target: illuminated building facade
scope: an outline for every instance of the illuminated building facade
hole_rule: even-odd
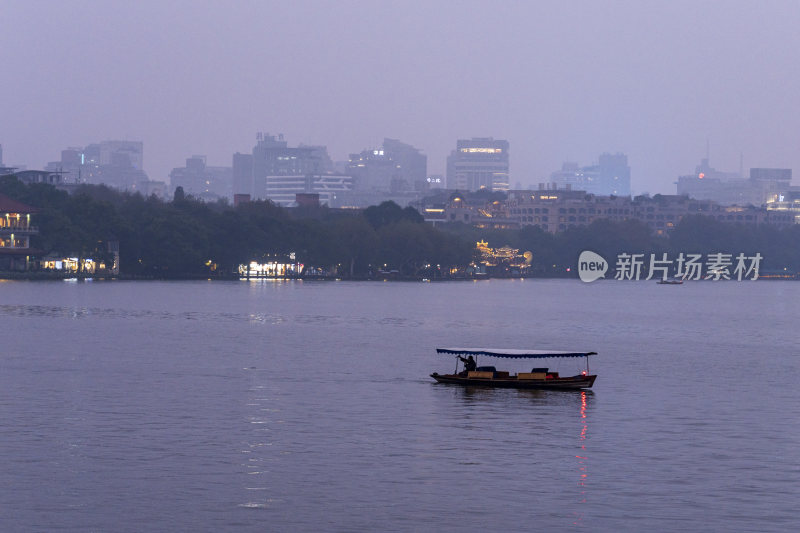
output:
[[[23,271],[28,269],[30,265],[30,258],[36,251],[30,247],[30,237],[38,233],[38,229],[31,224],[31,215],[37,213],[38,209],[26,205],[0,194],[0,270],[7,271]]]
[[[240,264],[238,268],[240,279],[290,279],[299,278],[303,273],[305,266],[303,263],[299,263],[296,259],[295,253],[292,253],[287,256],[274,256],[276,257],[265,256],[258,261],[254,260],[246,264]]]
[[[638,220],[648,225],[656,234],[663,235],[672,230],[684,216],[699,214],[727,223],[752,224],[766,224],[780,226],[787,226],[793,223],[792,217],[785,213],[771,213],[760,207],[724,206],[708,200],[697,200],[681,195],[638,196],[634,198],[590,195],[584,191],[547,189],[536,191],[513,191],[506,202],[509,218],[518,222],[520,226],[533,225],[551,233],[563,231],[571,227],[590,224],[596,220],[605,219],[617,221]]]
[[[492,191],[509,191],[509,144],[507,140],[497,140],[490,138],[474,138],[467,140],[458,140],[456,149],[447,157],[447,188],[465,191],[476,191],[480,189],[488,189]]]
[[[478,272],[489,274],[493,276],[524,275],[528,273],[533,259],[533,252],[527,251],[521,254],[519,249],[515,249],[508,246],[504,246],[497,248],[490,248],[487,241],[478,241],[476,244],[476,250],[480,255],[480,259],[472,265],[480,267]]]
[[[539,190],[511,190],[504,201],[469,198],[456,194],[446,204],[433,204],[420,206],[420,211],[428,222],[433,224],[462,223],[482,228],[518,228],[526,226],[537,227],[548,233],[557,233],[571,228],[590,224],[598,220],[610,220],[619,222],[627,220],[638,220],[646,224],[658,235],[663,235],[671,231],[686,216],[699,214],[713,218],[719,222],[752,225],[762,224],[783,227],[795,224],[795,216],[800,213],[800,192],[797,197],[781,196],[782,201],[766,208],[749,206],[724,206],[708,200],[697,200],[678,195],[663,195],[630,197],[593,195],[583,191],[542,186]]]
[[[768,200],[766,206],[767,210],[775,214],[785,214],[794,218],[794,224],[800,224],[800,187],[791,187],[787,192],[778,194]]]

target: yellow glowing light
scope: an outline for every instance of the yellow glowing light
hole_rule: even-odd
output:
[[[485,148],[479,147],[481,148],[462,148],[461,151],[463,153],[487,153],[492,154],[497,153],[501,153],[503,149],[497,148]]]

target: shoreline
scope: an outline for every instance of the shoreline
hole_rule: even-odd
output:
[[[580,280],[577,276],[492,276],[447,278],[400,277],[265,277],[213,276],[184,276],[168,277],[117,275],[117,276],[56,273],[52,272],[0,272],[0,281],[64,281],[68,280],[85,281],[258,281],[309,281],[332,282],[395,282],[414,283],[469,282],[495,280],[551,280],[555,279],[574,280]],[[754,281],[800,281],[800,274],[781,276],[767,274]],[[695,282],[714,281],[702,279],[700,280],[686,280],[688,283]],[[658,280],[641,280],[629,280],[629,281],[648,282],[653,282]],[[732,278],[731,280],[717,280],[718,281],[738,281]],[[615,281],[612,277],[603,281]]]

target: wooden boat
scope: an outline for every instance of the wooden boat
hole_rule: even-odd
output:
[[[430,376],[438,382],[468,386],[478,386],[502,388],[531,389],[562,389],[573,390],[591,388],[597,376],[589,374],[588,358],[597,352],[580,352],[468,348],[437,348],[437,353],[447,354],[457,356],[456,370],[454,374],[439,374],[435,372]],[[556,372],[550,372],[548,368],[533,368],[531,372],[521,372],[514,374],[504,371],[498,371],[492,366],[477,366],[475,370],[458,372],[458,361],[463,356],[484,356],[501,358],[532,359],[586,357],[586,370],[575,376],[562,377]]]

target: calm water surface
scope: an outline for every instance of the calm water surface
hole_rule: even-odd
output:
[[[789,282],[698,283],[664,287],[648,282],[490,281],[477,283],[137,282],[0,282],[0,452],[0,531],[503,531],[584,529],[594,531],[800,531],[800,431],[797,426],[799,357],[800,284]],[[591,364],[599,378],[590,392],[478,390],[435,384],[427,374],[453,370],[454,359],[434,354],[435,346],[471,346],[597,350]],[[564,374],[579,371],[583,362],[564,360],[549,363]],[[530,363],[497,365],[525,371]]]

